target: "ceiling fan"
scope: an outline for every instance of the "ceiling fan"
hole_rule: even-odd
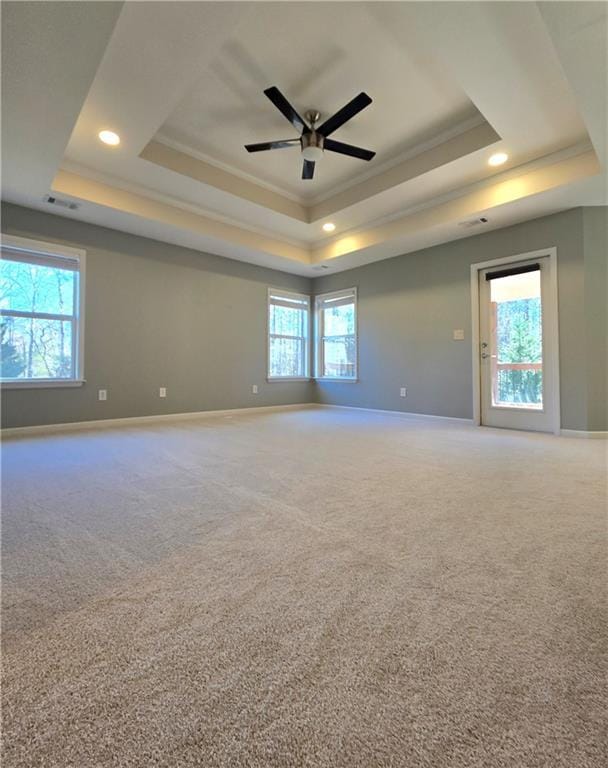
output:
[[[362,92],[331,117],[318,126],[320,115],[316,110],[310,110],[305,113],[306,121],[300,116],[275,85],[263,91],[265,95],[301,134],[298,138],[244,145],[249,153],[269,150],[289,148],[300,144],[303,160],[302,179],[313,179],[315,163],[322,158],[325,150],[342,154],[369,161],[375,156],[375,152],[327,138],[335,131],[370,104],[372,100],[366,93]]]

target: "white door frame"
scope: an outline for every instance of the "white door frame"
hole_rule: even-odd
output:
[[[473,421],[474,425],[481,425],[481,390],[480,345],[479,290],[479,271],[487,268],[514,263],[536,258],[549,257],[549,299],[555,309],[547,324],[547,334],[550,338],[552,348],[554,352],[551,368],[547,373],[552,379],[554,397],[552,407],[552,433],[559,435],[561,430],[559,358],[559,339],[557,261],[557,247],[551,247],[543,249],[471,264],[472,349]]]

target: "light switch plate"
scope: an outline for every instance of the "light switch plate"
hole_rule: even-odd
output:
[[[252,393],[254,394],[258,394],[258,385],[252,385]]]
[[[107,399],[107,390],[105,389],[99,389],[98,392],[98,400],[101,401],[106,401]]]
[[[162,398],[166,398],[167,394],[167,390],[165,387],[161,387],[160,389],[159,387],[159,397]]]
[[[465,336],[464,335],[464,330],[462,329],[454,329],[453,332],[453,339],[456,340],[464,340]]]

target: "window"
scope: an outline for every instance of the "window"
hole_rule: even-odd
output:
[[[303,379],[309,377],[309,337],[310,315],[310,297],[303,295],[270,289],[268,293],[268,328],[269,332],[268,345],[268,379]]]
[[[355,380],[357,376],[356,292],[354,288],[332,293],[321,295],[316,298],[316,315],[317,363],[316,372],[317,378],[347,380]]]
[[[0,267],[1,373],[3,385],[12,386],[39,386],[76,385],[82,383],[82,351],[83,334],[82,319],[84,279],[84,252],[69,248],[3,235]]]

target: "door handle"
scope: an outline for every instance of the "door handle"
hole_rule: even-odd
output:
[[[481,358],[484,359],[491,357],[490,353],[486,352],[482,352],[481,354]]]

